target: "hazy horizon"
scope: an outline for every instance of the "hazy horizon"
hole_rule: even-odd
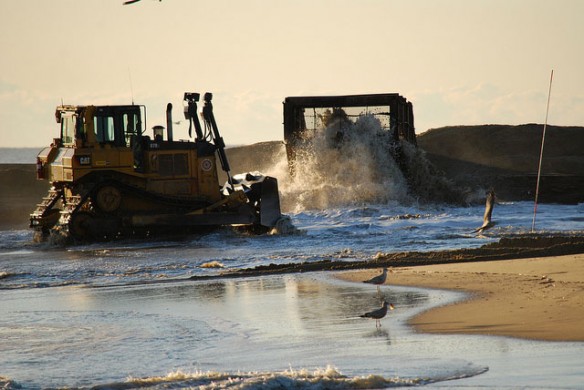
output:
[[[53,114],[58,104],[145,104],[148,111],[148,126],[165,123],[164,114],[167,102],[173,102],[175,120],[182,120],[182,96],[185,91],[213,92],[216,119],[227,144],[236,145],[283,139],[282,103],[286,96],[352,94],[398,92],[413,102],[417,133],[444,126],[461,125],[544,123],[550,71],[555,70],[548,123],[560,126],[584,126],[584,54],[582,48],[584,2],[576,0],[542,1],[520,0],[433,1],[329,0],[270,1],[252,0],[242,2],[182,0],[144,1],[123,7],[122,0],[50,1],[33,0],[26,2],[0,2],[0,49],[0,147],[47,146],[59,133]],[[174,129],[176,138],[188,138],[186,121]]]

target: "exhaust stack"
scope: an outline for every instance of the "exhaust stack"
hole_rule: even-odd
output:
[[[172,120],[172,103],[168,103],[167,106],[166,112],[167,130],[167,140],[172,142],[173,140],[173,127]]]

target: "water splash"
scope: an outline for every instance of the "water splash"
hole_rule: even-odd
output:
[[[380,122],[372,116],[361,116],[354,122],[346,121],[342,123],[335,121],[324,129],[313,131],[307,131],[304,147],[298,151],[294,177],[286,176],[288,180],[283,180],[281,187],[284,203],[291,200],[294,204],[292,210],[297,211],[312,209],[324,209],[348,205],[356,205],[370,203],[386,203],[392,200],[403,202],[410,200],[407,189],[407,183],[399,167],[391,156],[390,150],[391,140],[390,134],[382,130]]]
[[[294,178],[289,175],[286,155],[275,156],[273,167],[268,174],[278,177],[284,210],[294,212],[318,209],[327,209],[346,206],[360,206],[368,204],[387,204],[393,202],[397,204],[408,205],[415,204],[420,201],[436,203],[443,202],[461,202],[462,192],[454,188],[453,184],[434,169],[423,151],[404,141],[398,143],[394,142],[392,134],[383,129],[380,121],[372,115],[362,115],[354,122],[347,120],[334,120],[324,128],[313,130],[306,130],[303,141],[303,147],[298,149],[294,165],[295,173]]]

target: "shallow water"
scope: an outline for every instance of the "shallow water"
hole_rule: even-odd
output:
[[[373,286],[335,280],[330,274],[308,274],[208,282],[181,282],[122,287],[29,289],[14,290],[3,297],[1,334],[3,342],[0,364],[2,374],[24,388],[114,386],[133,378],[148,378],[161,388],[169,384],[176,388],[197,386],[211,380],[230,382],[229,387],[250,384],[259,388],[277,380],[288,384],[284,388],[299,386],[306,372],[311,374],[313,383],[328,388],[327,380],[336,386],[352,388],[358,383],[388,386],[398,384],[429,384],[433,386],[542,387],[578,387],[584,379],[584,373],[578,363],[584,351],[584,343],[549,343],[474,336],[433,336],[414,333],[405,325],[408,317],[430,306],[447,303],[461,296],[457,293],[397,287],[382,287],[382,296],[397,306],[376,330],[374,322],[357,316],[378,306],[380,298]],[[231,380],[215,378],[231,374]],[[131,386],[142,387],[137,381]]]
[[[341,208],[319,211],[304,211],[290,215],[294,224],[303,234],[280,236],[255,236],[227,230],[220,230],[207,234],[152,240],[132,240],[71,246],[64,248],[32,243],[32,233],[28,231],[0,231],[0,289],[50,287],[69,285],[98,286],[189,277],[195,275],[214,275],[224,270],[253,267],[258,265],[292,263],[330,259],[349,261],[371,259],[379,252],[422,251],[478,247],[501,238],[527,235],[531,229],[533,205],[527,202],[501,204],[496,206],[493,219],[498,225],[479,236],[471,232],[482,223],[483,207],[449,207],[445,206],[411,207],[391,204]],[[584,205],[539,205],[537,223],[537,232],[581,232],[584,227]],[[211,262],[225,268],[205,268],[201,266]]]
[[[462,297],[457,293],[409,288],[383,287],[383,295],[397,307],[382,322],[382,328],[357,316],[381,305],[373,286],[339,281],[324,273],[228,280],[190,281],[189,276],[217,274],[224,269],[201,267],[213,261],[229,269],[268,264],[332,259],[355,260],[371,259],[378,251],[429,250],[476,247],[504,236],[521,236],[530,230],[532,203],[509,203],[497,205],[492,218],[499,224],[479,238],[470,232],[482,223],[482,207],[412,207],[389,205],[338,208],[325,211],[307,211],[291,214],[293,222],[304,234],[289,236],[251,236],[223,229],[206,235],[151,241],[122,241],[60,248],[31,242],[32,234],[24,231],[0,231],[0,378],[0,388],[92,387],[98,386],[126,388],[147,386],[184,388],[207,385],[218,388],[264,388],[268,387],[345,388],[425,384],[429,387],[552,388],[579,388],[584,381],[584,343],[551,343],[476,336],[436,336],[413,333],[406,323],[409,317],[428,307],[443,304]],[[539,232],[581,232],[583,206],[540,205],[538,213]]]

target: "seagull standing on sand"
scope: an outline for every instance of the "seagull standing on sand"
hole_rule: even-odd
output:
[[[380,292],[380,288],[379,286],[385,283],[387,277],[388,269],[384,267],[382,273],[368,280],[362,282],[366,283],[373,284],[377,285],[377,291]]]
[[[382,305],[381,308],[372,311],[364,314],[359,317],[364,318],[371,318],[376,320],[376,328],[377,328],[381,327],[381,318],[385,317],[389,308],[390,310],[394,310],[394,308],[393,304],[389,304],[388,302],[384,300]]]

